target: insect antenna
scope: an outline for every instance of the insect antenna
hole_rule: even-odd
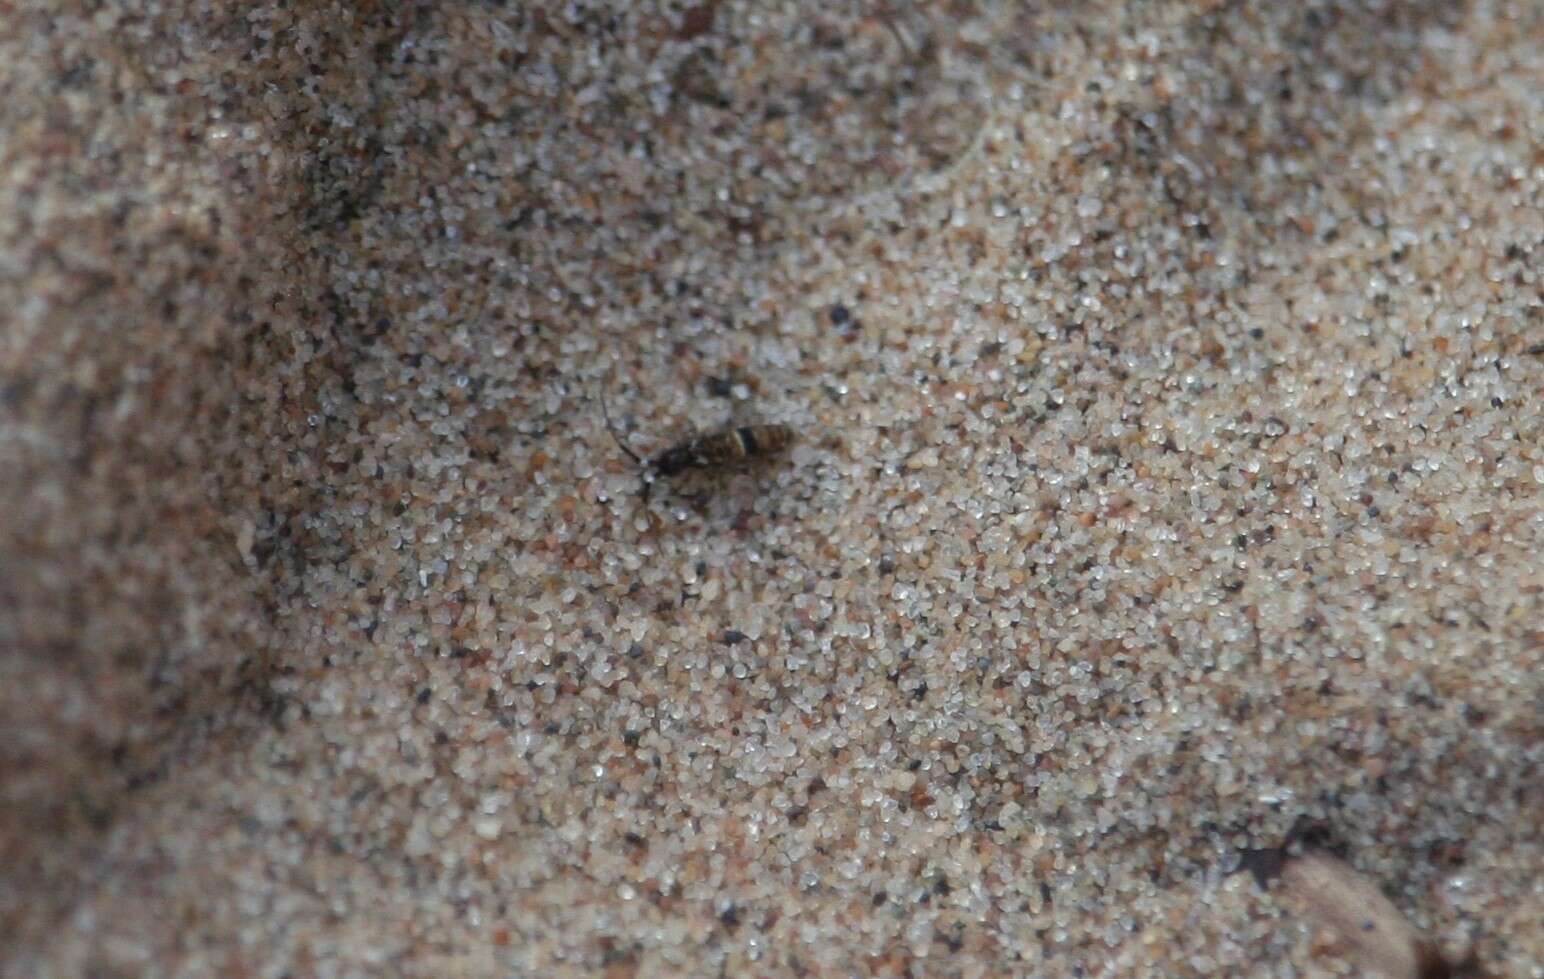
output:
[[[600,399],[603,414],[609,432],[620,449],[635,462],[642,472],[641,485],[641,496],[646,505],[651,496],[653,484],[653,468],[648,461],[635,452],[623,442],[610,415],[605,392],[601,390]]]
[[[608,430],[619,448],[633,460],[639,467],[647,468],[647,464],[644,459],[626,445],[620,436],[610,415],[605,392],[601,391],[600,396],[601,406]]]

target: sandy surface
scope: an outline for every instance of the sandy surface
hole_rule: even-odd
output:
[[[1320,824],[1423,931],[1499,976],[1544,976],[1541,704],[1544,700],[1544,7],[1537,3],[1280,4],[898,5],[889,22],[858,4],[81,4],[24,0],[0,4],[0,925],[0,971],[13,976],[1324,975],[1348,971],[1341,949],[1235,867],[1238,853]],[[640,456],[731,422],[791,425],[799,444],[780,461],[657,484],[650,497],[603,423],[601,396]]]

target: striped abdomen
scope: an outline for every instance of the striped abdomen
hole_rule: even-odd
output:
[[[689,469],[717,468],[778,454],[793,441],[793,430],[786,425],[764,424],[728,429],[695,437],[665,450],[650,460],[649,464],[659,475],[668,477]]]

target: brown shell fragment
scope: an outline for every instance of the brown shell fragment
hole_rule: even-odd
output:
[[[1320,925],[1336,933],[1344,945],[1343,956],[1366,974],[1397,979],[1440,979],[1454,973],[1433,942],[1417,931],[1372,881],[1342,861],[1322,851],[1312,850],[1286,860],[1279,877],[1283,890],[1304,904]]]

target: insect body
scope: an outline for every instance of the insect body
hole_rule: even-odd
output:
[[[791,427],[778,424],[761,424],[728,428],[691,437],[647,458],[641,457],[624,443],[612,423],[606,403],[602,397],[602,406],[610,432],[621,450],[649,474],[643,484],[643,495],[647,500],[654,478],[670,478],[691,470],[704,471],[722,469],[774,456],[783,451],[795,438]]]
[[[787,425],[761,424],[727,429],[697,436],[674,445],[648,460],[645,465],[660,476],[670,477],[690,469],[717,468],[773,455],[782,451],[793,439],[793,432]]]

